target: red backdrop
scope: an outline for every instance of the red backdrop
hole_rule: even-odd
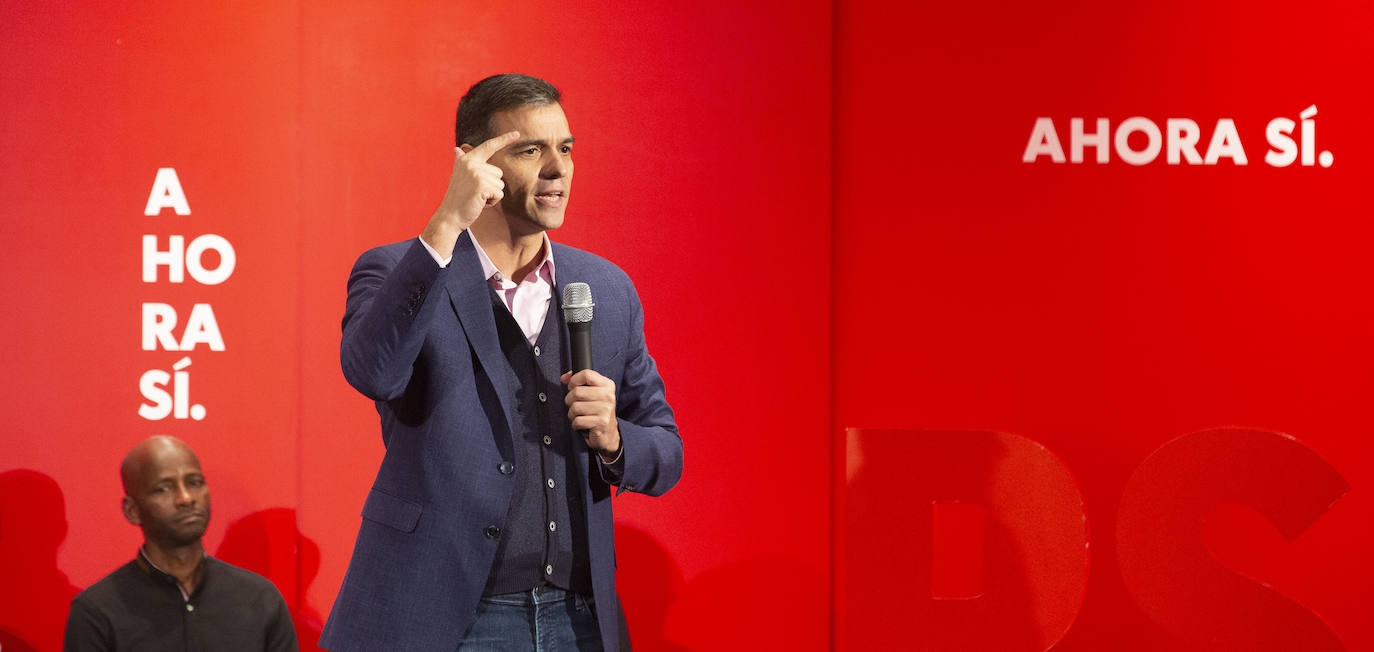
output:
[[[1118,649],[1371,649],[1374,567],[1368,560],[1374,474],[1369,288],[1371,135],[1374,8],[1368,3],[1023,3],[1018,5],[837,3],[411,3],[406,9],[307,1],[214,7],[17,1],[0,7],[2,252],[5,425],[0,431],[0,647],[56,649],[70,596],[132,556],[140,535],[118,515],[117,461],[136,440],[160,432],[184,437],[202,456],[215,504],[207,548],[272,578],[287,596],[305,640],[317,632],[341,579],[381,447],[373,406],[343,382],[336,356],[347,269],[364,248],[416,235],[441,196],[451,160],[452,110],[467,85],[492,72],[529,71],[559,84],[578,145],[578,193],[555,239],[604,254],[631,273],[646,305],[647,334],[684,432],[688,471],[668,496],[617,498],[619,586],[637,649]],[[1221,119],[1231,120],[1248,163],[1168,164],[1168,145],[1145,166],[1122,160],[1149,147],[1148,129],[1085,147],[1084,163],[1055,163],[1034,127],[1047,117],[1067,158],[1081,117],[1090,142],[1102,117],[1113,131],[1137,115],[1167,134],[1186,118],[1198,127],[1197,153],[1204,156]],[[192,242],[211,233],[233,246],[234,270],[221,284],[144,278],[143,236]],[[225,346],[143,350],[145,303],[170,306],[182,327],[206,303]],[[1310,164],[1270,165],[1270,121],[1287,117],[1295,153],[1302,148],[1303,110],[1316,105]],[[190,210],[143,214],[160,168],[174,168]],[[139,406],[173,405],[165,419],[140,416]],[[197,262],[225,271],[226,259],[213,251]]]

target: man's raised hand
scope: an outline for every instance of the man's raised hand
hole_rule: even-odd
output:
[[[444,198],[421,235],[425,242],[446,258],[450,255],[459,234],[475,221],[485,207],[496,205],[505,195],[501,169],[487,162],[490,157],[520,137],[519,131],[511,131],[488,140],[474,147],[455,148],[455,163]]]

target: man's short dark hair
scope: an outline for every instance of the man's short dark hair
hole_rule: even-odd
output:
[[[546,105],[560,103],[561,95],[558,89],[544,80],[521,74],[500,74],[488,77],[474,84],[461,99],[458,107],[455,128],[456,146],[465,144],[476,146],[497,135],[489,133],[491,117],[498,112],[526,105]]]

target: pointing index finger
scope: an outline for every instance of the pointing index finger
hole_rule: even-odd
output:
[[[481,161],[485,161],[500,150],[516,140],[521,134],[517,131],[511,131],[487,140],[469,151],[466,156],[475,156]]]

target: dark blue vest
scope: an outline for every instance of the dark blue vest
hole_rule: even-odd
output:
[[[493,308],[501,346],[515,378],[514,459],[500,470],[515,474],[516,486],[496,557],[484,591],[486,595],[527,591],[546,584],[591,596],[591,585],[585,511],[582,501],[583,472],[577,467],[586,461],[573,454],[573,436],[564,401],[567,390],[558,377],[571,366],[565,344],[565,326],[558,318],[561,303],[555,290],[543,327],[535,344],[531,345],[503,301],[492,291]]]

